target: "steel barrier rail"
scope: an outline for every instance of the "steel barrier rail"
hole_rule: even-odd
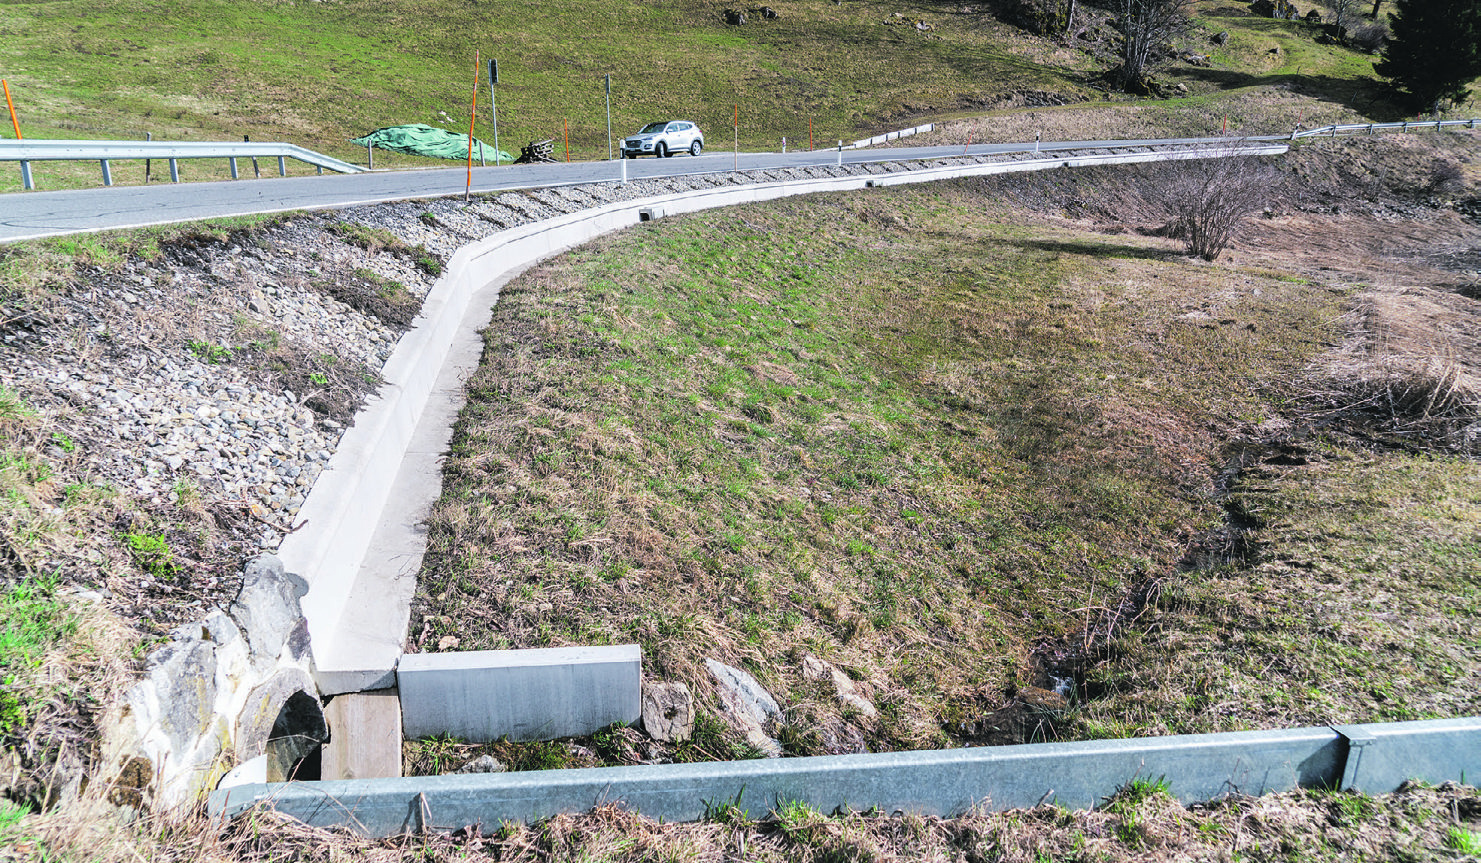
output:
[[[279,176],[286,176],[285,160],[289,158],[315,166],[321,174],[325,168],[341,173],[361,173],[367,169],[291,144],[280,142],[193,142],[94,140],[0,140],[0,161],[20,161],[24,190],[34,189],[29,163],[36,161],[99,161],[105,186],[112,186],[110,161],[117,160],[160,159],[169,161],[171,182],[179,182],[178,159],[227,158],[230,163],[232,179],[238,179],[237,158],[277,158]]]
[[[1308,130],[1293,130],[1289,140],[1326,135],[1335,138],[1338,133],[1363,133],[1372,134],[1376,131],[1391,130],[1399,130],[1404,131],[1433,129],[1437,131],[1445,127],[1463,127],[1475,129],[1478,119],[1462,120],[1408,121],[1384,123],[1350,124],[1337,124],[1319,127]]]
[[[367,836],[449,832],[472,825],[488,835],[506,821],[538,821],[563,813],[582,813],[604,803],[617,803],[648,817],[670,821],[695,821],[722,804],[733,804],[757,817],[796,800],[822,812],[870,810],[953,816],[976,810],[1027,808],[1047,802],[1072,808],[1093,809],[1135,778],[1163,778],[1178,800],[1197,803],[1232,794],[1258,795],[1301,788],[1388,793],[1412,778],[1426,782],[1471,781],[1481,772],[1481,718],[1455,719],[889,753],[483,774],[240,785],[212,792],[207,801],[211,815],[233,817],[262,804],[318,828],[340,827]]]

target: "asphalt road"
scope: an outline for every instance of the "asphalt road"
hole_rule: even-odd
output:
[[[466,167],[443,169],[227,181],[104,188],[50,192],[23,192],[0,195],[0,242],[248,214],[336,208],[397,200],[435,198],[463,194],[467,177]],[[834,149],[782,154],[713,152],[697,157],[627,160],[627,177],[637,179],[721,172],[836,164],[840,154]],[[622,172],[621,161],[605,161],[473,168],[472,192],[485,192],[619,180]],[[1033,151],[1033,143],[854,150],[842,151],[843,164],[912,160]],[[1221,139],[1168,139],[1152,140],[1044,142],[1040,150],[1129,147],[1214,142]]]

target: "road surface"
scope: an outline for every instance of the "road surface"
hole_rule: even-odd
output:
[[[252,214],[345,207],[398,200],[436,198],[464,193],[468,170],[459,168],[155,185],[44,192],[23,192],[0,195],[0,242]],[[836,149],[785,153],[710,153],[697,157],[627,160],[627,177],[633,180],[743,170],[760,170],[837,164],[840,154]],[[840,153],[844,164],[915,160],[1034,151],[1036,145],[1043,151],[1157,146],[1205,142],[1229,145],[1229,139],[1164,139],[1148,140],[1050,142],[849,150]],[[473,168],[472,192],[478,193],[619,180],[623,173],[620,160]]]

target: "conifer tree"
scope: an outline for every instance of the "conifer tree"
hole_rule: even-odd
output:
[[[1374,66],[1379,74],[1391,80],[1415,109],[1429,108],[1437,112],[1445,101],[1457,102],[1465,98],[1469,85],[1481,75],[1481,0],[1396,0],[1392,21],[1392,32],[1382,60]]]

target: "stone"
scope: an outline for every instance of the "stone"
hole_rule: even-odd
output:
[[[747,22],[746,14],[740,10],[730,9],[726,9],[723,13],[725,22],[729,25],[736,26],[745,25]]]
[[[692,694],[684,682],[650,683],[642,688],[642,724],[649,736],[656,741],[667,743],[677,743],[690,739],[694,724],[694,708]]]
[[[1221,31],[1210,37],[1210,43],[1221,46],[1227,44],[1230,36],[1229,31]]]
[[[458,774],[474,774],[501,773],[507,770],[506,766],[489,754],[485,754],[471,760],[460,767],[454,772]]]
[[[285,572],[281,561],[273,555],[263,554],[249,561],[245,569],[242,588],[228,612],[238,621],[250,647],[251,660],[255,667],[262,668],[276,664],[285,649],[304,642],[295,631],[305,625],[299,601],[308,589],[302,578]]]
[[[781,710],[775,699],[747,672],[707,658],[705,664],[715,681],[722,708],[722,716],[732,728],[744,736],[748,744],[771,759],[782,755],[780,743],[768,734],[766,729],[780,716]]]
[[[860,690],[856,683],[841,670],[809,653],[803,656],[803,674],[807,679],[831,684],[838,698],[843,704],[856,710],[866,718],[873,719],[878,718],[878,711],[872,703]]]

